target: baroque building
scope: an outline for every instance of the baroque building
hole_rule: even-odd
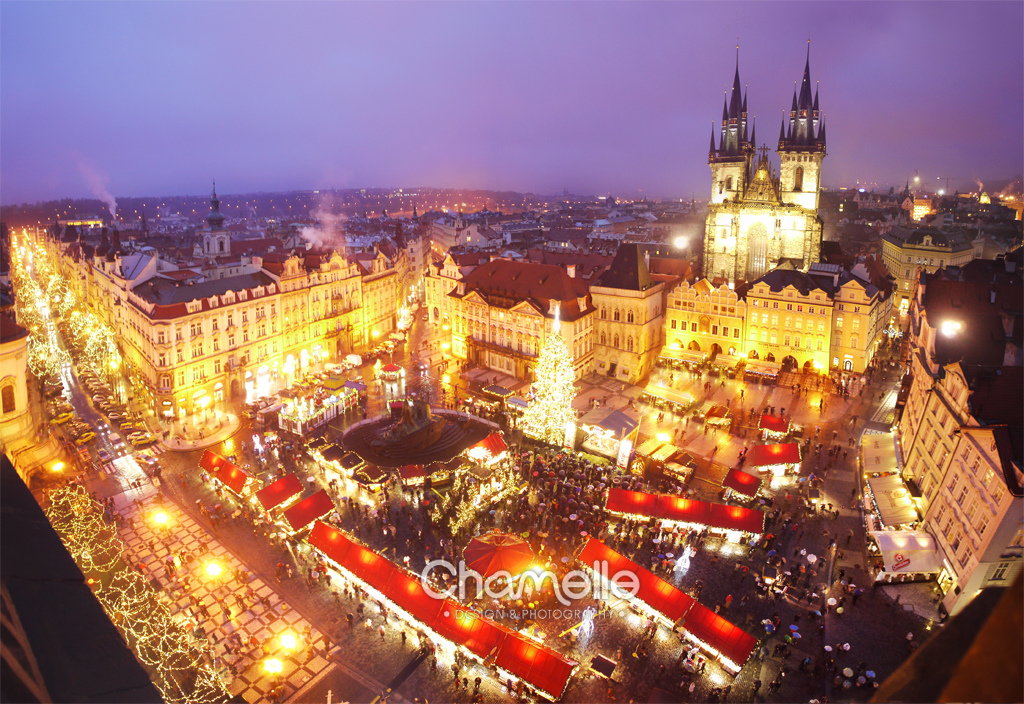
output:
[[[712,186],[705,231],[703,257],[705,276],[714,283],[723,282],[752,281],[781,264],[805,270],[819,258],[822,227],[818,209],[822,162],[826,154],[826,135],[816,90],[811,94],[809,53],[799,91],[794,93],[788,117],[781,125],[777,149],[781,168],[777,173],[768,160],[768,147],[757,147],[755,125],[748,126],[747,97],[741,88],[738,60],[730,99],[724,104],[717,147],[713,128],[708,158],[712,176]]]

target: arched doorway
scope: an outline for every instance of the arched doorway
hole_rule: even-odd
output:
[[[813,364],[811,360],[809,360],[804,363],[803,367],[803,371],[806,373],[812,372],[813,368]]]
[[[730,347],[728,351],[728,353],[730,356],[734,356],[736,353],[736,348],[734,347]]]
[[[700,345],[694,340],[692,339],[688,345],[687,349],[693,351],[701,351]]]
[[[852,360],[849,359],[845,359],[843,363],[843,369],[846,371],[852,371],[853,369],[853,365]]]
[[[792,355],[788,355],[783,358],[781,363],[782,367],[782,371],[790,371],[794,370],[797,366],[797,361]]]
[[[237,399],[239,395],[239,382],[236,378],[230,381],[230,398],[233,400]]]
[[[775,357],[773,353],[769,353],[765,358],[765,361],[770,362],[775,362]]]
[[[437,306],[433,307],[433,319],[435,322],[439,320],[440,316],[439,315],[439,310]]]
[[[755,350],[751,350],[747,355],[749,359],[758,359],[759,355],[757,351]]]
[[[718,355],[722,353],[722,347],[717,343],[713,343],[710,349],[710,355],[713,360]]]

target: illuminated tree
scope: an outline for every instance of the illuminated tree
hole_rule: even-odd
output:
[[[532,386],[533,397],[520,422],[520,427],[527,436],[552,444],[560,445],[564,440],[566,424],[576,421],[576,415],[572,407],[572,402],[575,396],[575,376],[568,348],[559,331],[559,321],[556,313],[554,329],[547,335],[539,355],[535,373],[536,379]]]

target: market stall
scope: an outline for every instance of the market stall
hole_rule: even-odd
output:
[[[757,383],[774,383],[776,380],[781,370],[781,365],[773,362],[769,362],[756,359],[748,359],[744,368],[744,380]]]
[[[222,485],[237,495],[242,496],[253,479],[249,474],[227,459],[207,449],[202,456],[199,463],[200,467],[207,471],[210,475]]]
[[[748,465],[760,472],[768,472],[776,477],[799,473],[801,458],[800,446],[796,443],[775,443],[777,444],[760,445],[754,446],[749,454]]]
[[[588,412],[580,421],[580,427],[584,434],[584,439],[581,446],[585,451],[613,459],[622,467],[627,466],[639,426],[638,422],[634,420],[621,411],[598,408]]]
[[[378,373],[379,378],[388,383],[395,383],[401,380],[405,375],[405,370],[396,364],[391,363],[383,365],[379,368]]]
[[[704,424],[722,428],[727,428],[731,426],[732,420],[729,409],[725,406],[708,402],[701,408],[701,414]]]
[[[688,369],[690,370],[695,369],[703,364],[707,358],[707,354],[699,351],[682,349],[676,345],[666,345],[659,356],[657,363],[660,366],[678,370]]]
[[[755,497],[760,489],[762,484],[761,478],[743,471],[736,468],[730,469],[723,482],[723,486],[725,489],[725,498],[729,498],[733,494],[737,494],[749,498]]]
[[[322,522],[317,522],[307,541],[323,554],[339,575],[369,593],[372,598],[384,604],[413,629],[424,632],[438,645],[446,649],[453,649],[478,662],[491,664],[514,682],[521,682],[542,697],[552,701],[561,697],[577,664],[527,636],[508,629],[450,598],[443,598],[428,591],[419,576],[408,572],[360,543],[346,533]]]
[[[909,490],[898,474],[894,473],[872,474],[866,478],[867,489],[865,496],[866,505],[873,514],[879,526],[884,527],[911,526],[918,522],[919,517]]]
[[[602,591],[606,600],[621,599],[677,631],[681,631],[685,637],[718,661],[729,673],[736,674],[751,655],[757,643],[757,639],[698,602],[689,595],[590,536],[576,559],[599,579],[604,587]],[[627,581],[617,578],[623,573],[633,575],[637,588],[630,591],[623,588]]]
[[[723,373],[731,377],[735,375],[741,365],[745,363],[745,358],[733,355],[725,354],[719,354],[710,359],[709,364],[713,372],[719,373]]]
[[[712,532],[724,534],[730,542],[742,542],[744,533],[758,535],[764,531],[765,516],[763,511],[743,507],[703,501],[667,494],[658,494],[610,488],[606,502],[606,509],[611,515],[637,519],[657,519],[670,526],[680,525],[689,529],[700,530],[706,528]]]
[[[695,400],[692,395],[659,385],[649,385],[641,396],[641,400],[657,408],[667,410],[678,415],[682,415],[689,411],[695,404]]]
[[[274,509],[283,508],[302,493],[303,489],[301,480],[294,474],[288,474],[256,492],[255,496],[266,512]]]
[[[293,390],[292,398],[286,399],[278,414],[278,427],[282,430],[299,436],[303,436],[315,431],[345,412],[356,407],[358,403],[358,393],[353,389],[346,386],[344,381],[334,378],[331,386],[316,386],[303,390]]]
[[[329,494],[324,489],[295,503],[283,511],[283,515],[290,533],[294,534],[306,528],[309,524],[334,510],[334,504]]]
[[[759,417],[758,428],[764,440],[779,441],[785,438],[790,432],[790,420],[784,417],[767,414],[763,414]]]
[[[695,467],[690,456],[678,447],[668,442],[655,438],[651,438],[642,443],[636,450],[630,468],[633,473],[650,478],[663,477],[670,477],[674,480],[683,483],[687,483]]]

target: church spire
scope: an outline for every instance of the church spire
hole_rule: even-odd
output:
[[[743,104],[742,91],[739,73],[739,67],[738,63],[739,55],[739,47],[737,43],[736,63],[733,86],[730,98],[729,111],[729,117],[738,119],[743,111]]]
[[[786,137],[785,130],[785,114],[783,114],[782,120],[780,126],[779,143],[783,143]]]
[[[710,142],[709,155],[713,155],[716,151],[715,138],[715,127],[712,121],[711,135]]]
[[[798,108],[801,110],[811,110],[813,106],[813,100],[811,92],[811,85],[809,63],[810,40],[808,40],[806,61],[800,88],[800,92],[798,102]]]
[[[211,230],[223,229],[224,216],[220,211],[220,201],[216,192],[215,178],[213,181],[210,205],[211,203],[211,209],[206,219],[208,225]]]

